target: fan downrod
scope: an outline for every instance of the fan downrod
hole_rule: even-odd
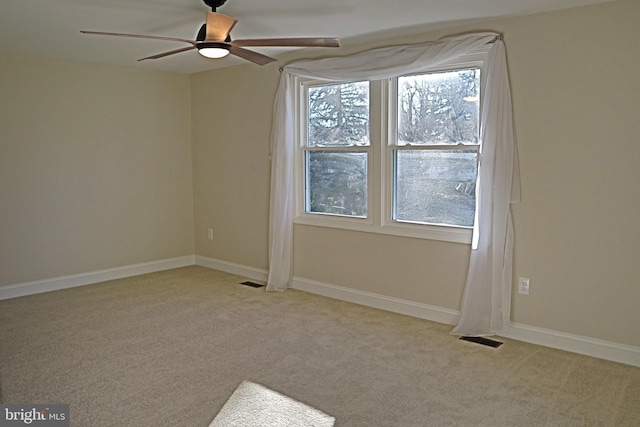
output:
[[[211,7],[212,11],[212,12],[216,12],[216,9],[221,6],[227,1],[225,0],[203,0],[203,1],[207,6]]]

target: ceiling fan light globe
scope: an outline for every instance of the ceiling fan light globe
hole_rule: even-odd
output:
[[[197,47],[200,54],[208,58],[215,59],[223,58],[229,54],[229,46],[223,43],[211,43],[205,42],[203,43],[199,43]]]
[[[198,51],[201,55],[211,59],[217,59],[222,58],[228,55],[229,51],[223,48],[203,48]]]

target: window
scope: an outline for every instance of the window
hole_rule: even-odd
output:
[[[480,147],[479,126],[483,57],[477,55],[459,63],[417,74],[399,76],[381,81],[333,82],[299,81],[299,141],[296,180],[298,198],[296,222],[317,225],[469,243],[475,216],[475,188]]]
[[[309,86],[307,90],[307,102],[308,108],[306,118],[307,127],[304,162],[305,174],[305,212],[351,216],[365,218],[368,214],[367,200],[369,151],[369,82],[364,82]]]
[[[477,159],[479,144],[479,102],[480,68],[454,70],[401,77],[396,79],[397,96],[397,131],[392,145],[393,172],[393,220],[430,224],[442,224],[472,228],[475,214],[475,185],[477,173]]]

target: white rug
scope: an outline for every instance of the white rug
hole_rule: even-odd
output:
[[[307,405],[258,384],[247,381],[243,381],[237,388],[212,422],[209,427],[324,427],[334,427],[335,418]]]

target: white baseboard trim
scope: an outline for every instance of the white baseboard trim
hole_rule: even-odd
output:
[[[517,323],[511,323],[509,329],[499,335],[503,337],[525,342],[584,355],[630,365],[640,367],[640,347],[627,345],[593,338],[561,332]]]
[[[515,323],[511,323],[508,330],[498,336],[584,355],[630,365],[640,367],[640,347],[622,344],[546,329]],[[452,325],[457,324],[460,315],[459,311],[429,305],[348,288],[296,277],[293,280],[293,288],[328,297],[411,316],[440,323]]]
[[[520,341],[621,363],[640,367],[640,347],[622,344],[541,328],[511,322],[510,328],[499,336]],[[292,288],[340,300],[450,325],[456,325],[460,316],[459,311],[353,289],[294,276]],[[202,266],[223,271],[256,280],[267,281],[268,271],[233,263],[200,256],[196,256],[196,264]]]
[[[243,265],[221,260],[200,256],[195,256],[195,263],[196,265],[229,273],[255,280],[266,282],[268,275],[268,270],[260,269]]]
[[[106,281],[124,278],[171,269],[194,265],[195,261],[194,256],[186,256],[176,258],[154,261],[90,272],[58,277],[47,279],[21,283],[0,287],[0,300],[15,298],[30,295],[75,287],[88,285]]]
[[[457,323],[460,315],[459,311],[444,308],[411,301],[353,289],[297,277],[293,278],[293,288],[328,297],[397,313],[432,321],[440,323],[453,325]]]

